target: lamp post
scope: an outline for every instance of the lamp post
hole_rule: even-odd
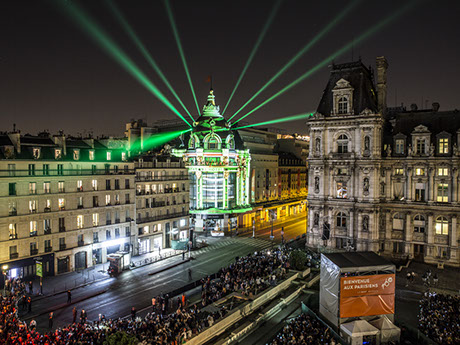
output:
[[[274,210],[270,210],[271,226],[271,230],[270,239],[272,240],[274,239],[273,228],[274,214]]]
[[[252,223],[253,231],[253,236],[251,237],[255,238],[255,219],[252,220],[253,225]]]
[[[305,205],[305,223],[306,221],[305,230],[305,242],[306,240],[305,247],[309,246],[308,245],[308,200],[306,200],[301,203]]]
[[[4,276],[4,283],[3,296],[7,295],[6,294],[6,285],[7,275],[8,265],[3,265],[2,268],[2,272]]]

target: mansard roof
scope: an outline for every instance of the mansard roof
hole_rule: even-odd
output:
[[[332,91],[340,79],[348,81],[353,89],[353,109],[354,114],[359,114],[367,108],[376,113],[378,108],[377,103],[377,93],[374,85],[373,74],[370,68],[365,67],[361,61],[358,61],[340,64],[333,64],[332,67],[329,80],[323,93],[321,100],[317,109],[317,112],[327,116],[329,116],[333,110],[333,95]]]

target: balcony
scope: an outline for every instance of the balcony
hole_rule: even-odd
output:
[[[93,243],[99,243],[99,238],[93,238]]]
[[[15,232],[14,234],[10,234],[9,237],[10,240],[14,240],[18,238],[17,234]]]
[[[132,220],[132,218],[130,217],[126,217],[125,221],[127,222],[131,222]]]
[[[44,249],[45,253],[52,252],[52,247],[45,247]]]
[[[37,170],[33,174],[29,174],[29,172],[26,168],[25,170],[15,170],[15,176],[19,177],[34,176],[72,176],[95,175],[110,175],[115,174],[134,175],[135,172],[134,169],[126,169],[115,171],[115,169],[59,169],[51,169],[45,172]],[[0,178],[5,177],[11,177],[11,171],[10,171],[4,169],[0,171]]]
[[[85,245],[84,241],[78,241],[78,247],[81,247]]]
[[[58,191],[58,193],[65,193],[65,188],[60,188]]]
[[[107,220],[106,223],[106,225],[111,225],[112,223],[112,221],[111,220]]]
[[[97,202],[93,202],[93,207],[99,207],[98,203]]]
[[[44,230],[44,234],[47,235],[51,234],[51,228],[45,228]]]
[[[37,231],[30,231],[29,235],[30,233],[30,237],[34,237],[37,236]]]
[[[9,216],[17,216],[17,210],[15,209],[10,211],[9,212]]]
[[[62,251],[66,249],[66,244],[60,244],[59,246],[59,250]]]
[[[19,254],[17,253],[10,253],[10,259],[14,259],[18,258]]]
[[[45,207],[44,210],[44,212],[51,212],[51,208],[49,207]]]
[[[59,209],[59,211],[64,211],[65,210],[65,206],[60,206]]]
[[[119,218],[117,219],[115,219],[115,223],[114,224],[120,223],[121,222]]]
[[[30,249],[30,254],[31,256],[39,254],[38,253],[38,248],[34,248],[36,249]]]
[[[179,213],[174,213],[163,215],[148,217],[142,217],[137,219],[137,223],[143,223],[168,219],[180,217],[184,216],[188,216],[190,214],[187,212],[177,212]]]
[[[65,232],[66,230],[65,226],[60,226],[59,228],[59,232]]]
[[[136,176],[135,181],[138,182],[160,181],[165,181],[184,180],[188,180],[188,176],[184,175],[180,176],[182,175],[175,176],[177,175],[173,175],[171,176],[156,176],[158,177],[150,176]]]
[[[77,192],[83,192],[83,187],[81,186],[82,187],[77,187]]]
[[[32,213],[37,213],[37,210],[35,209],[29,209],[29,212]]]

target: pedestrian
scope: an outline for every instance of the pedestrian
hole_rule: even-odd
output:
[[[27,300],[28,308],[28,312],[31,312],[32,310],[32,300],[30,296],[29,296]]]
[[[177,299],[177,305],[179,309],[181,305],[181,299],[179,296]]]
[[[136,311],[137,312],[135,307],[133,306],[131,309],[131,314],[132,320],[135,320],[136,315]]]
[[[182,295],[182,307],[184,308],[186,304],[186,297],[184,293]]]
[[[29,281],[29,293],[32,294],[33,292],[33,282],[31,281]]]
[[[192,279],[192,272],[190,267],[188,270],[188,280],[191,281]]]
[[[408,272],[406,276],[407,281],[406,282],[406,287],[408,286],[411,281],[411,278],[412,276],[410,272]]]
[[[73,322],[71,323],[75,324],[77,316],[77,310],[75,306],[72,311],[73,318]]]
[[[67,292],[67,303],[71,303],[72,301],[71,292],[69,289]]]
[[[185,260],[185,251],[183,251],[182,254],[182,260]]]
[[[26,310],[27,308],[27,296],[24,294],[23,293],[22,300],[22,310]]]
[[[155,312],[156,302],[156,300],[154,296],[152,299],[152,311]]]
[[[438,277],[437,273],[434,273],[433,278],[433,282],[434,286],[437,286],[438,282]]]
[[[85,310],[83,309],[81,310],[81,314],[80,318],[81,324],[85,324],[86,322],[87,315]]]
[[[33,318],[30,323],[30,326],[29,326],[31,330],[34,330],[36,326],[36,322]]]
[[[52,328],[53,326],[53,316],[54,316],[53,312],[50,312],[49,315],[49,328]]]

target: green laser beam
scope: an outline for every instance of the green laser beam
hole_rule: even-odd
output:
[[[233,123],[235,124],[244,118],[248,116],[265,105],[286,92],[290,89],[298,84],[323,67],[327,65],[331,61],[344,53],[348,50],[355,44],[359,43],[375,33],[389,23],[401,15],[411,7],[416,1],[412,1],[401,8],[394,14],[386,18],[378,23],[362,34],[355,40],[351,41],[319,63],[301,76],[289,84],[266,100],[253,109]]]
[[[258,123],[254,124],[251,124],[234,128],[235,130],[240,129],[251,127],[266,125],[278,123],[293,121],[304,119],[313,116],[313,112],[311,113],[307,113],[295,115],[290,116],[276,119]]]
[[[167,79],[162,71],[145,46],[136,34],[134,30],[112,0],[105,0],[114,15],[118,20],[121,24],[123,28],[133,41],[141,53],[163,82],[189,116],[194,123],[194,119],[170,83]]]
[[[193,96],[198,113],[199,116],[200,111],[192,82],[187,64],[179,35],[170,3],[169,0],[164,0],[164,2],[167,13],[170,23],[176,42],[179,52],[186,74],[189,85]]]
[[[267,20],[264,25],[262,30],[253,48],[245,65],[229,98],[223,110],[222,114],[223,116],[234,95],[245,74],[255,55],[258,49],[258,48],[266,34],[274,19],[282,2],[282,0],[277,0],[274,4],[272,9]]]
[[[191,128],[189,129],[155,134],[144,140],[142,144],[138,142],[130,148],[131,151],[136,152],[145,152],[161,146],[175,139],[181,135],[192,130]]]
[[[233,118],[239,113],[251,102],[268,87],[276,80],[285,72],[307,52],[325,35],[329,32],[351,11],[361,0],[356,0],[352,2],[343,10],[326,26],[309,42],[290,59],[278,72],[274,75],[241,107],[230,117],[228,121],[229,121]]]
[[[57,1],[63,11],[93,40],[110,56],[134,78],[151,93],[172,111],[191,127],[190,123],[186,120],[161,92],[146,76],[124,52],[94,20],[80,8],[79,8],[75,2],[71,3],[61,1]]]

